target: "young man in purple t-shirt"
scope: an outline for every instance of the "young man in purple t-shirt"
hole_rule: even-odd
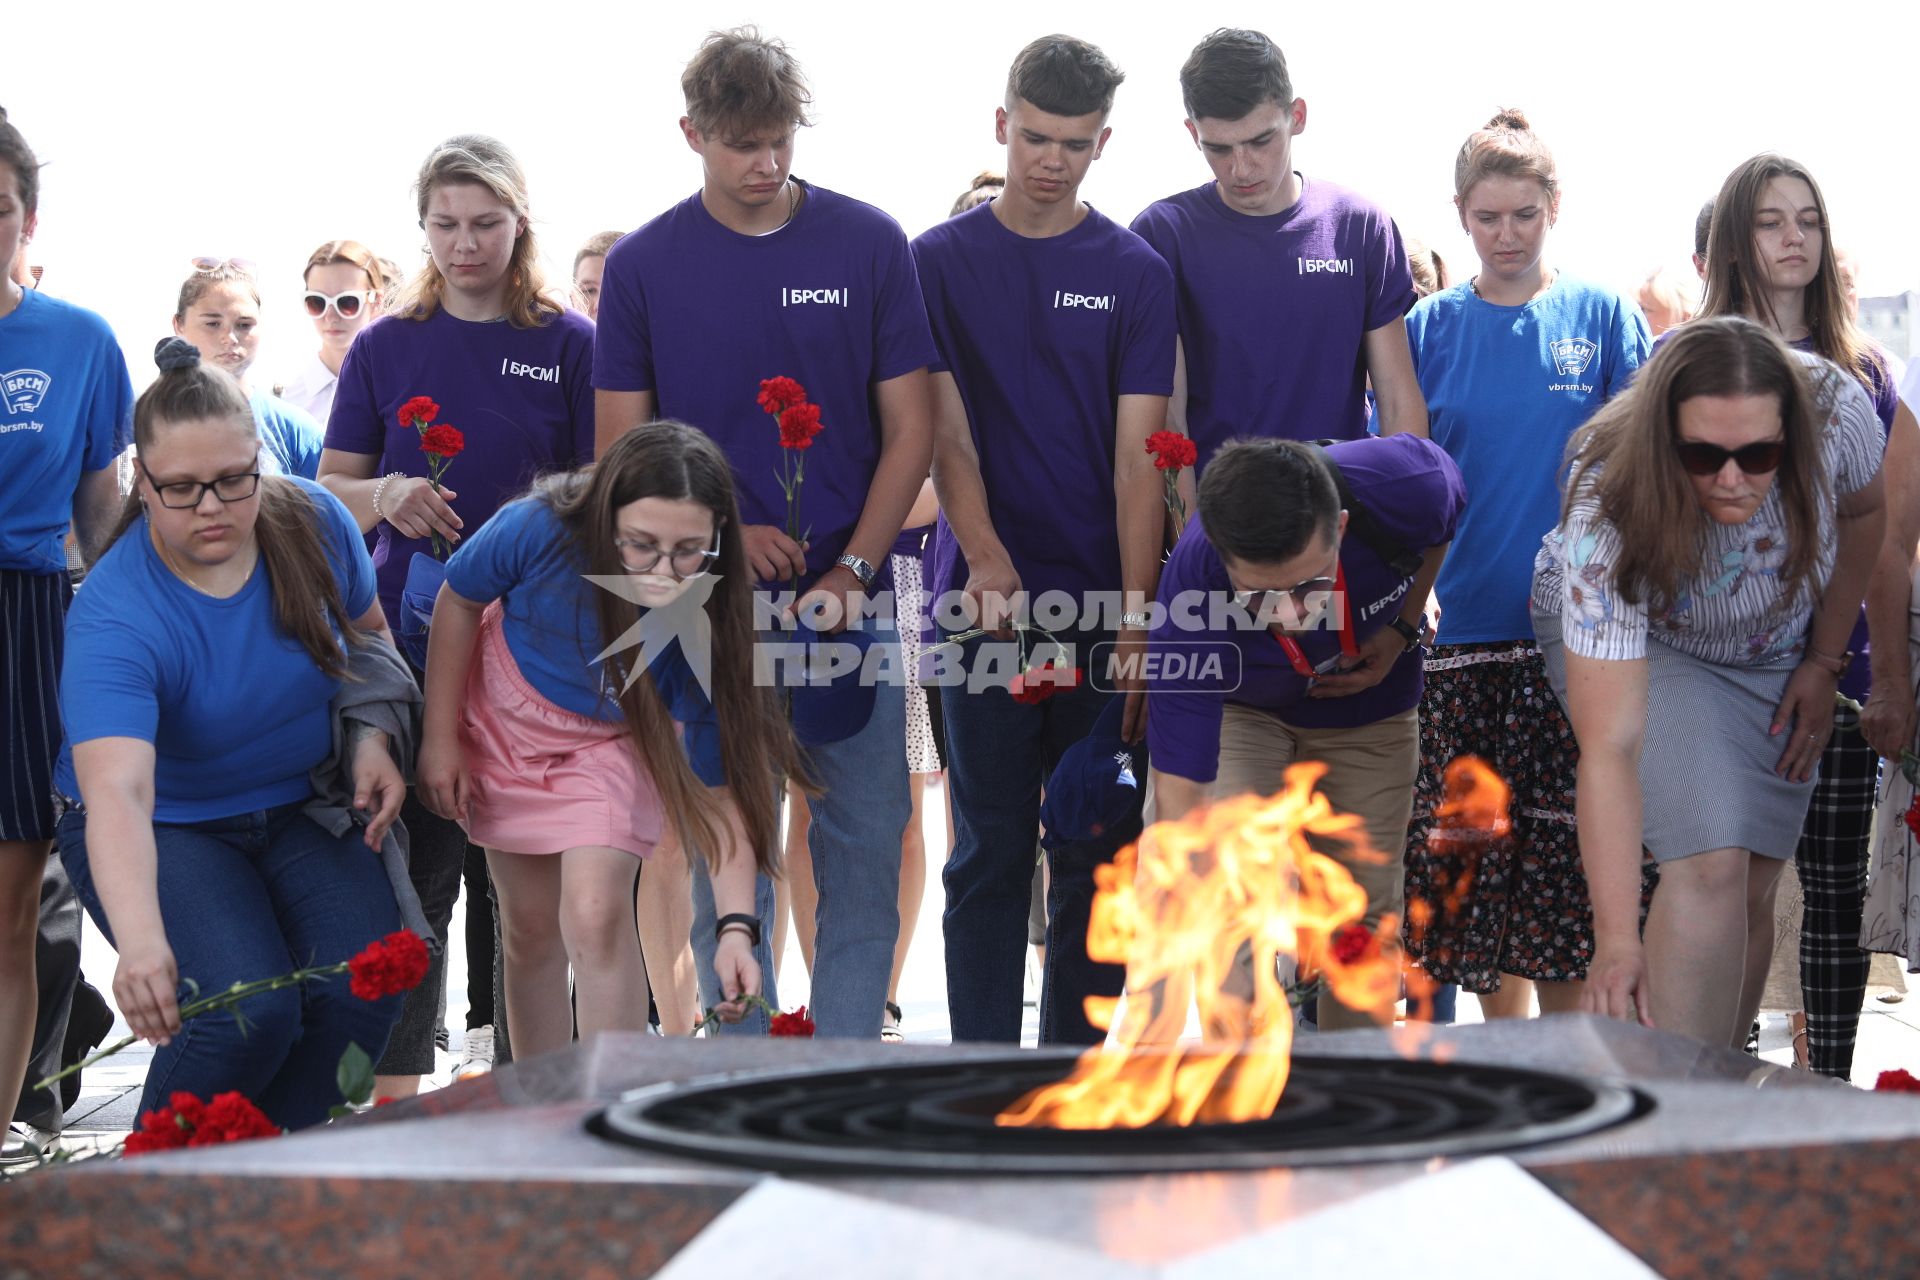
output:
[[[1142,615],[1157,578],[1164,510],[1146,438],[1163,427],[1172,384],[1175,336],[1171,272],[1147,244],[1077,198],[1080,185],[1111,134],[1106,122],[1122,74],[1097,47],[1065,36],[1047,36],[1022,49],[1012,66],[1004,105],[995,110],[996,140],[1007,147],[1007,184],[999,197],[926,231],[912,244],[939,354],[933,374],[936,415],[935,481],[943,512],[930,591],[935,599],[963,589],[986,627],[998,627],[1002,608],[1054,593],[1072,604],[1072,621],[1061,638],[1075,643],[1075,665],[1091,670],[1093,643],[1111,637],[1120,609],[1101,614],[1096,594],[1128,593]],[[943,874],[948,997],[955,1040],[1018,1042],[1030,885],[1041,788],[1059,756],[1088,733],[1111,695],[1087,681],[1036,704],[1018,703],[1004,685],[971,679],[941,687],[957,839]],[[983,637],[969,643],[962,666],[976,675],[991,651],[1014,646]],[[1084,976],[1085,959],[1048,952],[1048,966]],[[1078,1006],[1085,983],[1069,981],[1052,991]],[[1053,656],[1042,639],[1030,662]],[[1143,625],[1129,642],[1144,646]]]
[[[1187,127],[1216,180],[1150,205],[1131,226],[1171,264],[1176,282],[1182,360],[1169,416],[1197,442],[1200,471],[1223,442],[1238,437],[1351,440],[1367,433],[1366,389],[1370,380],[1377,402],[1380,435],[1427,432],[1426,410],[1412,365],[1403,319],[1416,297],[1398,228],[1384,212],[1355,193],[1294,170],[1291,141],[1307,126],[1307,103],[1293,95],[1284,56],[1261,32],[1222,29],[1202,40],[1180,71]]]
[[[687,109],[680,128],[704,167],[702,189],[621,240],[606,256],[594,361],[598,448],[659,416],[690,422],[718,441],[734,466],[748,561],[762,584],[802,583],[801,609],[834,604],[841,619],[861,615],[861,593],[888,582],[886,557],[929,470],[932,432],[927,369],[935,355],[906,237],[880,210],[791,176],[794,140],[812,98],[799,67],[784,45],[747,29],[710,35],[682,77]],[[897,931],[900,840],[908,815],[903,687],[881,683],[870,718],[853,736],[808,750],[810,772],[824,792],[813,804],[811,835],[819,924],[810,1004],[820,1036],[879,1037]],[[807,541],[789,538],[780,433],[756,399],[763,378],[797,378],[821,412],[823,428],[810,444],[798,503]],[[713,982],[714,912],[701,857],[695,856],[695,942],[707,1004],[718,1001]],[[761,971],[772,973],[773,893],[763,877],[758,896]],[[897,645],[890,620],[866,623]]]
[[[1151,643],[1158,679],[1150,680],[1148,737],[1157,820],[1177,819],[1210,798],[1279,791],[1288,765],[1313,760],[1328,766],[1318,788],[1336,810],[1359,816],[1376,857],[1355,856],[1345,845],[1327,848],[1368,892],[1367,926],[1401,913],[1403,855],[1419,762],[1418,709],[1423,679],[1424,605],[1467,499],[1459,471],[1446,452],[1425,438],[1406,434],[1337,443],[1324,449],[1291,441],[1244,441],[1225,445],[1198,484],[1198,508],[1162,572]],[[1322,994],[1318,1008],[1322,1028],[1364,1025],[1381,1011],[1351,1009]],[[1398,928],[1382,934],[1383,945],[1398,948]]]

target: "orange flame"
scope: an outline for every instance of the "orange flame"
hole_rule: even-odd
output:
[[[1452,760],[1443,771],[1443,797],[1434,810],[1434,819],[1427,840],[1432,875],[1441,887],[1440,901],[1412,900],[1408,902],[1408,929],[1416,951],[1423,951],[1422,942],[1437,918],[1450,921],[1459,917],[1487,847],[1508,836],[1511,789],[1483,759],[1465,754]],[[1430,996],[1436,985],[1421,969],[1409,967],[1407,979],[1409,997],[1419,999],[1431,1010]]]
[[[1097,891],[1089,924],[1088,957],[1128,966],[1125,1002],[1089,999],[1086,1010],[1096,1025],[1110,1027],[1109,1044],[1084,1053],[1069,1078],[1029,1093],[996,1118],[1000,1125],[1093,1128],[1237,1122],[1268,1117],[1279,1102],[1289,1073],[1294,1022],[1275,964],[1280,955],[1292,956],[1302,973],[1323,972],[1335,997],[1348,1007],[1390,1010],[1399,990],[1398,920],[1383,920],[1378,933],[1358,940],[1342,931],[1363,921],[1367,894],[1339,862],[1308,845],[1344,846],[1349,859],[1376,859],[1359,817],[1337,813],[1314,788],[1326,766],[1302,763],[1289,769],[1279,795],[1221,800],[1180,820],[1156,824],[1096,874]],[[1207,1044],[1175,1048],[1195,1002]]]

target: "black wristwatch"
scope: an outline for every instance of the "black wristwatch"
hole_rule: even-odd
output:
[[[1425,636],[1424,630],[1397,616],[1389,620],[1388,625],[1402,637],[1405,643],[1405,650],[1409,652],[1421,644]]]
[[[754,915],[742,913],[734,913],[719,917],[716,923],[716,940],[730,926],[739,925],[745,927],[748,933],[751,946],[757,949],[761,943],[762,933],[760,921]]]

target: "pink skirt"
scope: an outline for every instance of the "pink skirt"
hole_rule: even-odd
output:
[[[624,723],[595,720],[555,706],[526,681],[505,642],[500,605],[496,601],[485,612],[461,715],[460,739],[473,786],[465,828],[471,841],[486,848],[519,854],[550,854],[571,848],[607,847],[649,857],[663,834],[662,806],[651,776],[641,765]]]

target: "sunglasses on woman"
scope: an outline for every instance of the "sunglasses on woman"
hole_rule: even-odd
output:
[[[1785,443],[1782,439],[1753,443],[1734,450],[1703,442],[1683,441],[1676,442],[1676,451],[1683,468],[1692,475],[1704,477],[1718,474],[1731,459],[1743,473],[1751,475],[1764,474],[1777,470],[1784,453]]]
[[[307,314],[312,318],[321,318],[330,305],[342,319],[352,319],[359,315],[368,298],[369,291],[357,290],[330,296],[319,292],[309,291],[302,296]]]
[[[256,274],[257,264],[251,260],[237,257],[221,258],[210,256],[196,256],[190,260],[197,273],[214,273],[229,268],[237,272],[251,276]]]

